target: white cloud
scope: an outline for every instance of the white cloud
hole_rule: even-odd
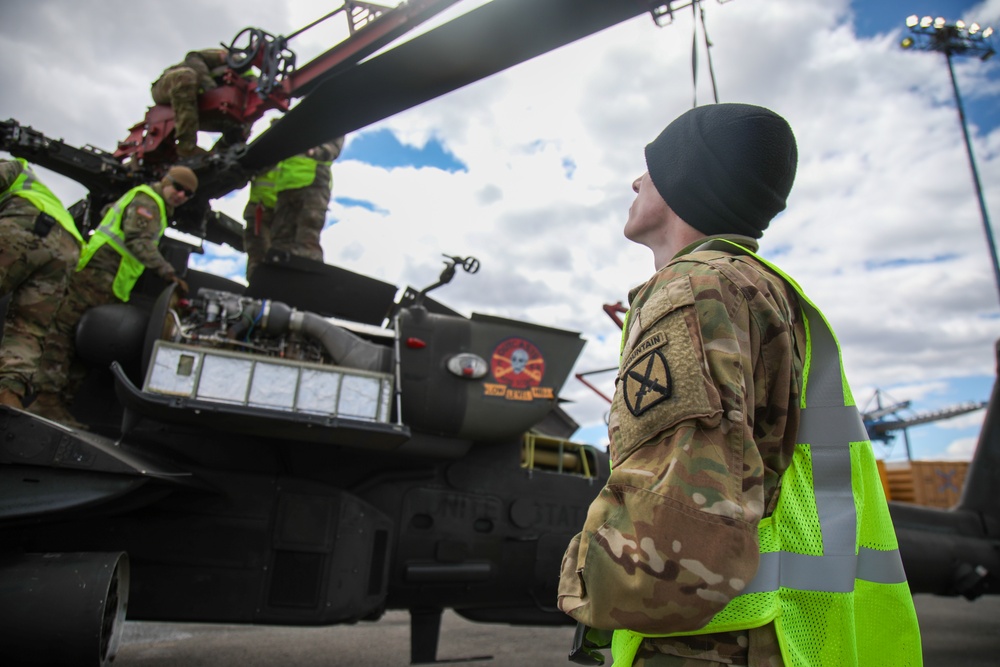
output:
[[[935,459],[948,460],[952,460],[971,461],[976,449],[978,438],[974,437],[967,437],[954,440],[948,444],[943,455],[934,457]]]
[[[843,347],[848,373],[856,387],[935,386],[955,377],[993,374],[993,342],[1000,334],[1000,311],[946,69],[937,55],[905,52],[897,47],[900,31],[868,39],[856,38],[846,0],[745,0],[705,6],[720,99],[768,105],[789,118],[799,140],[800,166],[789,206],[766,234],[762,250],[797,279],[833,323]],[[331,204],[331,216],[339,220],[322,235],[327,261],[401,285],[427,286],[441,273],[441,253],[478,256],[483,268],[476,276],[461,274],[434,296],[462,312],[481,311],[581,331],[588,340],[577,370],[608,367],[617,361],[617,331],[600,307],[626,298],[627,290],[652,273],[651,255],[623,239],[620,231],[632,198],[630,183],[644,168],[642,147],[691,103],[691,13],[681,11],[672,26],[659,29],[645,15],[378,123],[417,147],[433,136],[469,168],[467,172],[404,168],[386,170],[351,161],[334,163],[335,195],[374,202],[385,213]],[[285,34],[324,13],[310,3],[199,3],[106,2],[97,7],[65,0],[12,4],[0,29],[0,48],[19,63],[0,72],[6,115],[70,142],[112,149],[150,103],[148,86],[163,67],[179,60],[184,51],[228,41],[246,24]],[[988,207],[1000,216],[1000,128],[977,127],[973,140]],[[995,102],[1000,92],[998,61],[957,63],[962,89]],[[599,424],[607,403],[571,377],[564,391],[572,415],[584,424]],[[154,18],[158,29],[108,37],[106,28],[123,15]],[[307,33],[293,42],[302,62],[329,46],[330,40]],[[242,275],[238,258],[223,254],[197,260],[201,268]],[[245,193],[218,201],[219,209],[240,220]],[[973,11],[982,22],[1000,16],[1000,0],[989,0]],[[700,53],[699,102],[709,102],[707,62]],[[80,191],[60,182],[57,192],[73,201]],[[569,179],[565,161],[576,165]]]

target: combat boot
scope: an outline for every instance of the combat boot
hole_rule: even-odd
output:
[[[28,412],[62,424],[71,428],[83,430],[87,430],[87,427],[72,416],[57,393],[45,392],[37,395],[34,400],[28,407]]]
[[[0,390],[0,405],[4,405],[20,409],[23,409],[23,404],[22,399],[18,394],[11,390],[7,389]]]

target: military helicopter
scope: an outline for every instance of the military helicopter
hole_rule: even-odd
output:
[[[473,621],[539,625],[571,622],[554,605],[560,558],[608,475],[607,453],[569,440],[576,424],[559,408],[558,395],[584,342],[578,333],[480,314],[462,317],[429,294],[479,265],[474,258],[448,255],[437,282],[396,296],[398,286],[300,258],[272,254],[247,286],[187,268],[188,298],[148,276],[137,285],[132,302],[90,310],[77,332],[78,349],[90,369],[72,411],[90,430],[78,431],[11,408],[0,411],[0,550],[0,652],[12,662],[44,664],[109,664],[114,657],[124,619],[328,626],[376,619],[387,609],[407,609],[411,618],[411,662],[435,662],[442,609],[450,608]],[[456,0],[413,0],[394,10],[352,1],[344,5],[377,14],[314,68],[294,69],[284,41],[256,28],[241,32],[230,44],[231,81],[233,122],[259,117],[265,108],[288,109],[283,118],[247,146],[231,135],[210,153],[191,161],[202,183],[197,196],[171,225],[207,240],[241,247],[242,225],[210,209],[208,201],[243,185],[254,171],[546,51],[643,13],[661,17],[682,3],[635,0],[495,0],[414,39],[362,61],[403,32]],[[998,512],[983,491],[997,482],[997,428],[987,427],[969,481],[975,500],[951,513],[893,508],[913,590],[972,597],[986,590],[997,569]],[[169,117],[155,107],[114,153],[73,147],[13,121],[0,122],[0,148],[78,180],[90,195],[72,208],[82,229],[91,229],[102,206],[133,185],[157,177],[172,161]],[[179,269],[186,267],[191,247],[166,239],[163,250]],[[255,68],[271,88],[250,89],[238,69]]]
[[[303,625],[326,625],[376,619],[387,609],[408,609],[412,620],[411,660],[435,662],[442,609],[451,608],[472,621],[559,625],[570,621],[555,607],[560,558],[608,473],[606,453],[568,440],[576,425],[559,407],[558,394],[585,342],[578,333],[481,314],[464,317],[430,296],[460,273],[475,274],[477,259],[447,255],[439,280],[419,290],[397,286],[318,262],[272,253],[246,286],[186,267],[193,246],[165,237],[160,249],[183,272],[191,291],[184,298],[152,276],[142,277],[129,303],[90,309],[77,329],[77,352],[89,368],[72,410],[89,430],[76,430],[15,409],[0,411],[0,550],[0,655],[18,664],[109,664],[116,652],[124,619]],[[228,47],[231,77],[201,105],[206,116],[226,110],[237,125],[300,96],[302,100],[248,146],[229,134],[210,153],[189,161],[201,180],[198,194],[170,224],[180,231],[241,248],[242,225],[210,210],[209,201],[244,185],[254,172],[334,136],[339,136],[564,44],[635,16],[668,11],[671,4],[630,0],[496,0],[364,61],[372,52],[456,0],[413,0],[395,9],[348,1],[342,12],[372,14],[316,65],[295,69],[287,41],[259,29],[243,30]],[[72,210],[82,230],[93,229],[100,209],[131,186],[157,178],[174,161],[170,108],[154,107],[114,152],[72,147],[12,120],[0,123],[0,149],[75,179],[90,191]],[[249,89],[244,67],[253,68],[262,87]]]
[[[950,596],[962,595],[971,601],[984,594],[1000,594],[1000,499],[996,491],[1000,482],[1000,386],[995,381],[974,456],[967,473],[964,489],[957,505],[946,510],[926,507],[900,502],[890,502],[889,505],[908,581],[911,591]],[[1000,340],[996,345],[997,375],[1000,379]]]

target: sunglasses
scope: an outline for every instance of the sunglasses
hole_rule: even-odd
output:
[[[179,184],[176,180],[171,177],[168,177],[170,182],[174,189],[182,193],[187,197],[190,198],[194,195],[194,191],[184,186]]]

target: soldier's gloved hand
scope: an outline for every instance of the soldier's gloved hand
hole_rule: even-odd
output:
[[[171,278],[171,281],[176,284],[182,293],[185,294],[188,292],[188,286],[186,282],[177,275],[173,275]]]

